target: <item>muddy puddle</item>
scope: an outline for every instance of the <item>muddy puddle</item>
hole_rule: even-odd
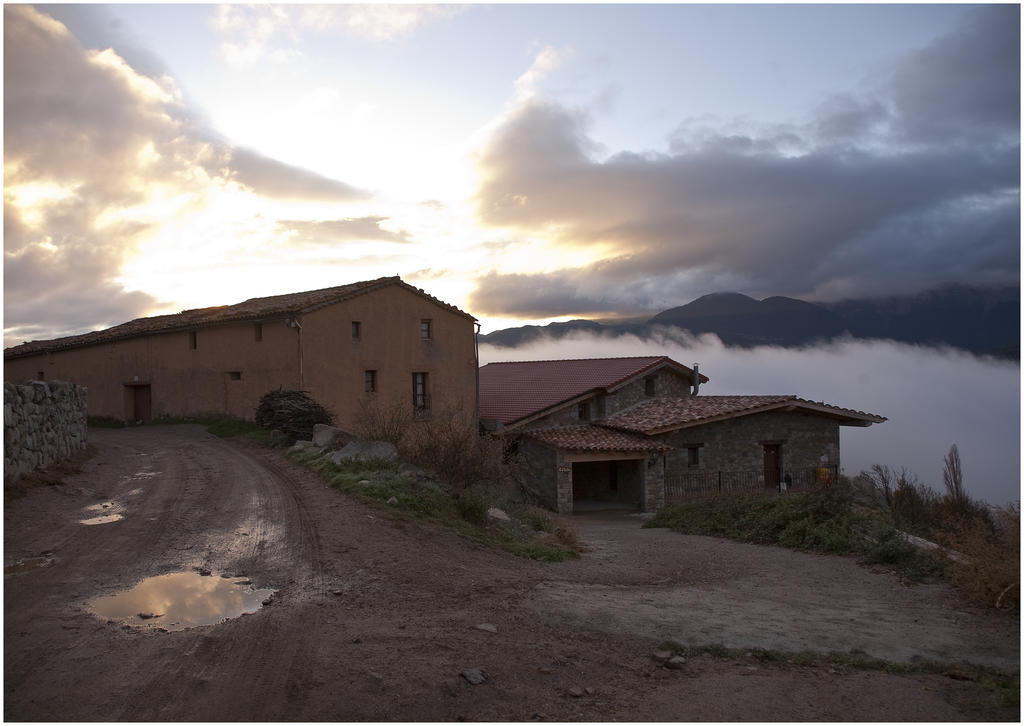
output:
[[[271,589],[256,589],[246,577],[213,576],[206,570],[199,572],[179,572],[148,578],[131,589],[117,595],[99,598],[89,604],[88,610],[101,618],[131,626],[176,631],[198,626],[215,624],[259,609],[275,591]]]
[[[85,519],[78,520],[80,524],[89,525],[97,525],[106,524],[118,521],[124,518],[124,505],[114,501],[110,501],[87,506],[82,510],[91,515]]]

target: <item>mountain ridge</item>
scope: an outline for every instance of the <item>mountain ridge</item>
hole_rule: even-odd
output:
[[[743,348],[766,345],[794,348],[847,336],[857,339],[878,339],[925,345],[945,345],[979,354],[1020,361],[1020,287],[1005,286],[996,288],[949,285],[916,294],[846,300],[829,303],[814,303],[784,296],[772,296],[759,300],[738,292],[715,292],[697,298],[688,303],[659,312],[643,322],[600,322],[583,319],[545,325],[530,325],[496,331],[480,337],[480,342],[502,347],[516,347],[544,337],[558,339],[581,330],[612,338],[631,333],[641,337],[663,327],[674,327],[696,335],[714,333],[726,346]]]

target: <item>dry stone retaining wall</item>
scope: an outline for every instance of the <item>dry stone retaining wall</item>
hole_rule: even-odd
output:
[[[14,481],[27,474],[68,458],[86,445],[87,389],[71,383],[59,381],[34,381],[24,384],[4,383],[4,481]]]

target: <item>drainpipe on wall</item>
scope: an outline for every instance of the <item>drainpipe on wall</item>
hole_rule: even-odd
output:
[[[479,333],[481,329],[481,325],[478,321],[474,321],[475,327],[474,335],[475,355],[476,392],[475,393],[476,401],[475,405],[476,409],[476,418],[479,423],[480,420],[480,395],[480,383],[479,372],[480,368],[479,361]]]
[[[289,327],[295,328],[297,333],[297,353],[299,380],[299,390],[304,390],[303,369],[303,355],[301,339],[301,333],[302,327],[297,318],[285,318],[285,324]]]

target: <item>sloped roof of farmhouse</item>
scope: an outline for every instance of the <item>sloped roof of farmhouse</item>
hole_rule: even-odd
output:
[[[140,318],[103,330],[50,340],[28,342],[4,350],[4,358],[11,358],[111,342],[143,335],[193,329],[248,320],[256,321],[306,313],[395,284],[413,292],[450,311],[474,320],[473,316],[404,282],[397,275],[316,290],[249,299],[237,304],[185,310],[180,313]]]
[[[651,439],[647,439],[624,432],[593,425],[576,426],[525,431],[523,435],[559,449],[574,451],[628,452],[651,452],[672,450],[673,447]]]
[[[647,399],[633,407],[608,417],[600,423],[619,430],[650,435],[750,414],[780,410],[795,410],[839,419],[840,425],[861,426],[884,422],[886,417],[799,398],[794,395],[699,395],[686,397],[664,397]]]
[[[504,424],[509,424],[594,391],[610,391],[638,376],[667,365],[686,377],[692,375],[691,369],[665,356],[554,360],[491,363],[480,368],[480,415],[482,419],[496,420]],[[707,382],[708,378],[701,374],[701,382]]]

